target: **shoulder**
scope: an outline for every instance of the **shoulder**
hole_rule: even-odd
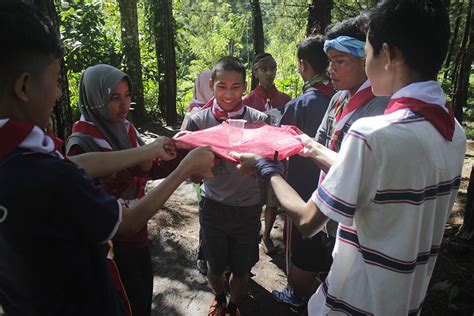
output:
[[[245,117],[247,117],[251,122],[260,121],[266,121],[268,117],[267,114],[264,113],[249,106],[246,106],[246,112]]]
[[[373,115],[379,115],[383,114],[387,106],[390,99],[389,97],[376,97],[372,99],[363,107],[368,114]]]

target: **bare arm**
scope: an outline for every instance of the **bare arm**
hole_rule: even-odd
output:
[[[185,180],[191,176],[200,177],[212,177],[211,169],[213,165],[214,156],[208,147],[201,147],[192,151],[184,158],[176,169],[156,187],[148,193],[132,208],[123,208],[122,221],[119,226],[117,232],[118,235],[128,236],[132,235],[142,228],[147,222],[163,205],[180,184]]]
[[[117,151],[103,152],[94,152],[86,153],[74,156],[68,156],[68,159],[80,167],[84,169],[87,175],[94,178],[111,175],[115,172],[140,164],[145,164],[149,171],[151,167],[151,160],[157,157],[163,160],[169,160],[176,157],[176,148],[173,142],[169,139],[165,137],[158,137],[154,142],[143,146],[131,149]]]

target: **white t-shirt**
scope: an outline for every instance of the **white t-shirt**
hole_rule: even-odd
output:
[[[327,279],[312,297],[308,305],[309,315],[343,314],[405,315],[419,312],[421,308],[441,244],[445,223],[451,211],[458,190],[465,149],[466,137],[457,121],[452,142],[446,141],[431,124],[421,116],[406,108],[387,115],[363,118],[354,123],[344,140],[336,161],[323,182],[311,198],[319,209],[330,218],[340,223],[333,255],[334,261]]]

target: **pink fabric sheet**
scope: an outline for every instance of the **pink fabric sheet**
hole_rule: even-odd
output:
[[[278,161],[299,153],[303,147],[303,144],[293,136],[301,134],[295,126],[287,126],[277,127],[263,124],[246,124],[243,135],[243,140],[241,144],[236,146],[230,145],[228,141],[227,126],[227,122],[221,124],[207,129],[194,132],[174,139],[192,147],[207,146],[211,146],[214,154],[232,162],[237,161],[228,154],[232,151],[244,153],[254,153],[268,158],[273,159],[276,151],[278,151]]]

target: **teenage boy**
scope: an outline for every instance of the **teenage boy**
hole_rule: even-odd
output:
[[[303,87],[303,94],[286,104],[281,121],[281,125],[295,125],[305,134],[314,137],[328,107],[329,101],[335,92],[326,73],[328,62],[327,57],[323,50],[325,38],[320,35],[307,38],[297,45],[298,70],[304,82]],[[331,252],[320,244],[328,242],[323,234],[319,234],[311,238],[303,238],[291,221],[290,217],[286,215],[284,234],[288,283],[282,290],[273,290],[272,294],[276,300],[289,304],[294,307],[299,307],[305,304],[303,297],[309,298],[315,290],[317,273],[321,271],[328,271],[331,263]],[[303,199],[308,199],[317,187],[320,170],[309,158],[294,156],[289,159],[287,175],[287,181]]]
[[[327,176],[309,201],[305,202],[290,188],[279,174],[278,165],[267,160],[257,162],[258,173],[270,180],[275,192],[304,234],[311,235],[320,230],[329,217],[339,222],[338,236],[335,247],[333,264],[327,278],[310,300],[308,310],[310,315],[324,315],[334,313],[374,315],[403,315],[420,313],[442,240],[445,225],[454,203],[459,186],[466,144],[466,138],[461,126],[456,121],[439,83],[435,81],[447,51],[449,35],[448,15],[442,0],[413,1],[409,0],[387,0],[371,10],[368,23],[366,72],[373,85],[373,94],[392,96],[384,115],[361,119],[353,124]],[[321,145],[303,135],[304,153],[318,161],[321,157]],[[249,158],[245,164],[254,162]]]
[[[275,109],[282,111],[285,104],[291,100],[290,96],[282,92],[278,91],[274,83],[277,70],[277,65],[275,60],[271,54],[267,53],[260,53],[255,58],[255,63],[252,69],[252,73],[258,80],[258,86],[248,94],[243,97],[244,104],[263,112]],[[265,203],[264,218],[264,229],[262,239],[265,250],[267,254],[272,254],[276,249],[270,235],[275,221],[279,204],[273,192],[269,186],[262,185],[262,202]],[[278,125],[279,117],[282,115],[279,111],[277,114],[270,117],[270,122],[274,125]]]
[[[6,315],[124,315],[125,311],[119,298],[110,274],[106,268],[106,258],[101,245],[109,240],[116,234],[131,235],[143,226],[159,209],[180,183],[190,176],[209,176],[214,156],[208,149],[199,149],[190,153],[171,175],[132,209],[123,208],[115,199],[99,189],[87,175],[73,163],[67,161],[55,150],[53,140],[42,131],[46,126],[59,92],[57,85],[60,72],[58,59],[60,52],[59,42],[47,20],[32,7],[18,1],[5,1],[0,4],[0,96],[0,223],[0,308]],[[169,148],[167,152],[164,139],[160,139],[161,148],[159,157],[169,159],[176,155]],[[134,152],[142,156],[146,148]],[[92,168],[91,173],[99,174],[103,172]],[[87,160],[87,155],[78,159]]]
[[[240,315],[238,306],[247,284],[251,267],[258,259],[258,242],[261,225],[260,220],[261,207],[258,182],[256,178],[239,175],[235,164],[223,160],[214,178],[203,180],[199,213],[201,229],[202,242],[209,267],[207,275],[211,287],[215,294],[215,298],[210,307],[209,315],[221,316],[227,313],[231,315]],[[242,63],[237,58],[228,56],[220,59],[214,66],[212,72],[212,77],[209,83],[214,93],[214,100],[212,106],[197,113],[190,117],[186,130],[191,131],[201,130],[220,124],[228,118],[236,118],[245,119],[248,123],[263,122],[267,120],[267,115],[243,104],[242,95],[246,88],[245,69]],[[226,266],[230,266],[230,302],[226,308],[226,296],[224,290],[225,277],[224,272]]]

